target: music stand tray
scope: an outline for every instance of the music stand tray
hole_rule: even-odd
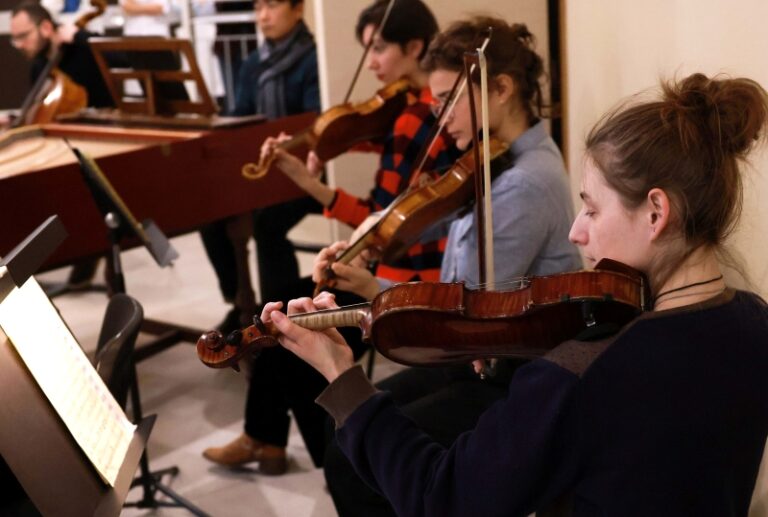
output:
[[[5,422],[0,428],[0,453],[38,510],[45,515],[82,516],[116,516],[120,513],[155,419],[153,415],[140,421],[131,439],[127,452],[123,457],[113,487],[105,482],[78,444],[6,335],[0,331],[0,421]],[[54,216],[45,222],[7,256],[0,264],[3,278],[11,278],[15,288],[26,283],[35,265],[41,264],[67,234],[59,220]],[[0,300],[1,304],[8,293],[4,292]]]
[[[69,122],[84,122],[124,126],[163,127],[187,129],[209,129],[241,126],[267,120],[263,115],[240,117],[222,117],[217,115],[219,109],[210,94],[203,79],[191,43],[187,40],[156,37],[102,38],[89,38],[89,44],[117,109],[87,109],[60,118]],[[142,96],[124,96],[124,83],[129,80],[136,80],[141,84]],[[123,59],[110,59],[118,55]]]

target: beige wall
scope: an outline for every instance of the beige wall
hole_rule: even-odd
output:
[[[325,108],[342,102],[362,51],[354,36],[354,29],[358,14],[373,0],[314,0],[312,7],[314,24],[318,41],[322,99]],[[451,22],[467,15],[479,13],[497,15],[512,21],[525,22],[538,39],[538,48],[542,54],[546,54],[547,33],[546,28],[546,2],[542,0],[511,0],[503,3],[484,0],[469,3],[461,0],[426,0],[437,16],[440,27],[446,27]],[[372,186],[377,160],[376,155],[349,154],[334,160],[330,165],[329,181],[359,195],[366,195]],[[352,96],[353,102],[368,99],[382,85],[368,72],[364,69]],[[345,235],[346,229],[341,229],[341,236]]]
[[[567,94],[569,149],[567,160],[572,179],[573,193],[577,193],[581,175],[581,155],[584,135],[599,116],[623,97],[658,84],[658,77],[681,77],[696,71],[712,74],[725,73],[734,76],[747,76],[768,87],[768,61],[765,56],[768,40],[765,22],[768,18],[768,3],[764,0],[643,0],[566,0]],[[745,183],[745,204],[741,229],[732,239],[731,245],[743,259],[754,289],[768,297],[768,209],[765,202],[768,197],[768,151],[753,154]],[[768,478],[765,462],[759,481],[751,516],[768,517]]]
[[[569,0],[566,7],[567,82],[569,151],[567,157],[574,187],[578,186],[581,175],[581,155],[584,135],[599,116],[623,97],[658,84],[658,77],[682,77],[698,70],[711,75],[719,73],[753,78],[768,87],[768,62],[765,58],[768,36],[764,23],[768,16],[768,3],[763,0],[738,0],[726,3],[719,0],[647,0],[641,3],[631,0]],[[732,246],[743,259],[754,289],[768,297],[768,210],[761,201],[768,197],[768,152],[753,153],[745,184],[745,207],[741,229],[732,240]]]

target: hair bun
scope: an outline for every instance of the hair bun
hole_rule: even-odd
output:
[[[523,45],[529,48],[533,48],[535,38],[531,32],[530,32],[525,24],[516,23],[511,25],[511,35],[516,39]]]
[[[698,72],[676,83],[663,83],[663,89],[667,115],[673,115],[677,122],[683,142],[687,145],[693,142],[704,142],[707,147],[737,155],[744,155],[749,151],[755,141],[761,137],[761,131],[768,117],[768,104],[765,90],[756,82],[747,78],[725,79],[711,79]]]

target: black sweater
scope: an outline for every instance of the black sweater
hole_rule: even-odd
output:
[[[400,516],[523,516],[565,500],[568,516],[746,516],[768,431],[768,306],[755,295],[729,290],[707,302],[683,308],[644,314],[609,340],[590,342],[569,341],[517,371],[510,385],[509,396],[484,414],[473,432],[465,433],[447,450],[432,441],[394,408],[387,393],[377,393],[364,379],[359,369],[350,370],[337,379],[317,400],[337,419],[339,443],[364,479],[387,496]]]

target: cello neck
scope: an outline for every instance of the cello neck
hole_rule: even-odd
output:
[[[62,57],[62,49],[60,46],[48,61],[36,80],[32,88],[28,93],[24,100],[20,109],[19,115],[10,126],[13,128],[19,127],[30,123],[30,111],[39,104],[41,95],[47,82],[49,81],[51,73],[58,65]]]

